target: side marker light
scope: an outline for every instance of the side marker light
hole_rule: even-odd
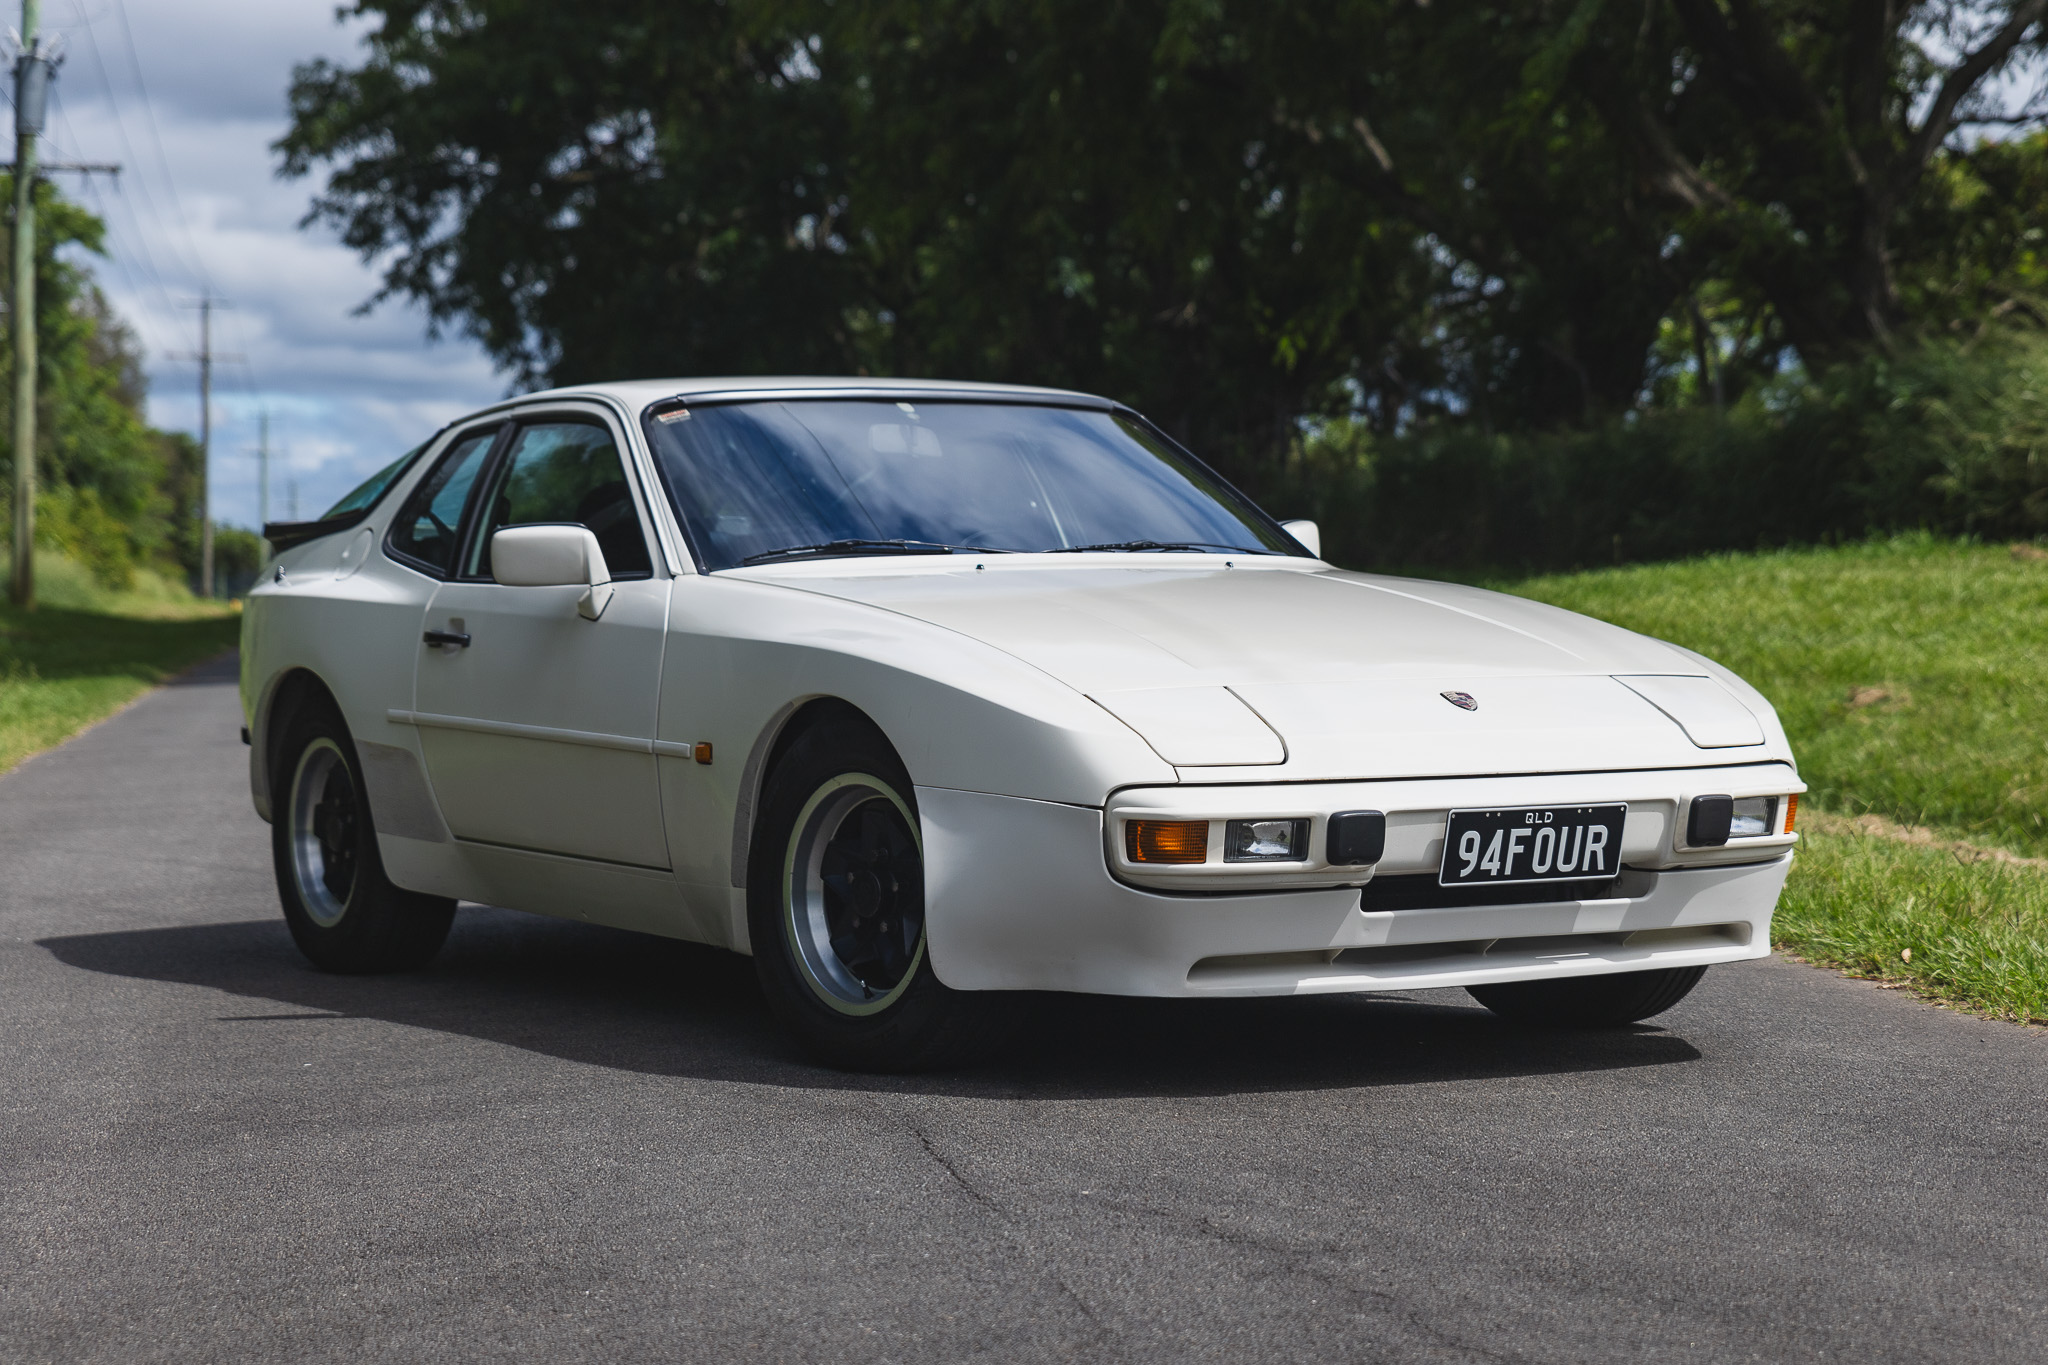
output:
[[[1177,864],[1198,864],[1206,862],[1209,826],[1207,821],[1127,820],[1125,824],[1125,848],[1127,859],[1134,863]]]
[[[1795,824],[1798,811],[1799,801],[1799,794],[1791,794],[1786,797],[1786,814],[1783,833],[1790,834],[1795,833]]]
[[[713,761],[713,745],[709,742],[699,742],[694,745],[693,756],[696,763],[703,765],[710,765]]]

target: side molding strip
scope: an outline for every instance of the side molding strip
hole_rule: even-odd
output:
[[[390,723],[549,741],[619,751],[652,754],[665,757],[691,759],[694,755],[694,743],[653,740],[620,735],[419,712],[393,708],[386,712]]]

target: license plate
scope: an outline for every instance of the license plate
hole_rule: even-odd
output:
[[[1613,877],[1620,871],[1619,854],[1626,804],[1451,811],[1439,881],[1443,885],[1536,883]]]

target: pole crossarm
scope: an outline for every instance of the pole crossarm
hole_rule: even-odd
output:
[[[116,175],[121,173],[122,167],[117,163],[81,162],[55,162],[33,161],[31,165],[31,175],[58,172]],[[18,162],[0,162],[0,171],[11,173],[16,169]]]

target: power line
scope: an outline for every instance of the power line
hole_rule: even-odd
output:
[[[164,184],[176,214],[176,230],[183,236],[192,257],[191,274],[200,282],[203,292],[211,291],[209,277],[200,262],[202,258],[192,240],[190,227],[154,117],[131,26],[126,14],[124,0],[114,0],[114,11],[122,27],[129,63],[142,104],[142,112]],[[266,389],[253,367],[245,358],[237,356],[245,391],[252,401],[259,400]],[[110,79],[107,86],[117,128],[127,146],[126,124]],[[88,40],[104,78],[105,67],[89,17],[80,10],[80,18],[86,29]],[[145,180],[142,186],[152,214],[160,224],[168,229]],[[239,321],[230,321],[229,326],[240,328]]]
[[[139,260],[156,292],[156,300],[167,317],[177,309],[149,248],[148,235],[128,198],[123,194],[103,197],[95,180],[87,175],[82,184],[83,191],[116,237],[122,239],[132,238]],[[142,280],[134,270],[126,253],[111,250],[107,257],[122,278],[128,281],[130,290],[141,307],[137,322],[151,354],[159,354],[164,350],[145,318],[152,306],[143,298]],[[78,140],[70,127],[67,109],[61,99],[57,101],[58,117],[71,141],[76,144]],[[103,85],[107,85],[104,67],[97,59]],[[128,227],[122,228],[120,215],[125,215]],[[123,148],[132,154],[124,135]]]
[[[171,214],[165,214],[146,174],[138,173],[142,203],[174,265],[199,285],[203,302],[214,299],[211,280],[195,240],[154,113],[131,24],[122,0],[114,0],[113,11],[122,31],[123,47],[141,106],[140,113]],[[211,393],[215,362],[233,367],[224,376],[232,387],[241,389],[251,403],[261,404],[263,384],[244,352],[212,352],[210,337],[202,342],[202,351],[211,357],[202,363],[201,445],[209,451],[202,483],[211,490],[210,445],[212,420]],[[92,18],[81,6],[74,6],[87,40],[87,45],[104,85],[117,134],[125,151],[134,159],[127,118],[98,41]],[[150,233],[136,220],[138,242],[166,305],[174,308],[149,245]],[[202,590],[210,590],[212,521],[209,496],[202,528]],[[210,334],[211,306],[203,307],[202,330]],[[238,320],[228,324],[241,332]]]
[[[129,63],[142,104],[143,121],[150,138],[168,195],[175,211],[175,227],[183,235],[189,254],[189,275],[205,289],[210,289],[210,280],[203,266],[203,258],[192,239],[190,229],[154,116],[153,107],[142,71],[132,29],[126,13],[124,0],[114,0],[115,13],[122,27]],[[145,197],[150,198],[145,176],[137,176],[143,183]],[[156,211],[152,197],[151,211],[162,222],[164,216]],[[85,24],[89,34],[91,30],[89,19]]]
[[[143,344],[149,354],[160,354],[164,349],[151,321],[144,288],[124,253],[110,250],[106,258],[107,267],[117,276],[123,291],[134,299],[137,305],[132,320],[126,319],[140,335]],[[99,193],[93,181],[89,177],[85,183],[85,195],[98,216],[111,224],[113,217],[107,202]]]
[[[153,218],[161,224],[161,216],[156,212],[128,135],[120,100],[100,49],[90,15],[80,6],[77,11],[86,36],[88,50],[106,93],[117,136],[128,162],[137,165],[137,178]],[[150,245],[149,236],[124,192],[117,196],[135,231],[135,240],[144,264],[156,287],[166,314],[176,310]]]

